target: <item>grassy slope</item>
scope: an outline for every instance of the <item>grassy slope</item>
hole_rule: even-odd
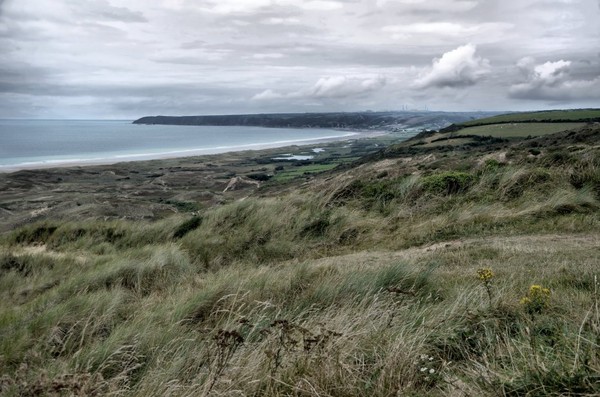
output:
[[[58,392],[136,395],[328,395],[332,396],[447,395],[597,395],[600,391],[600,294],[597,276],[600,251],[600,154],[597,125],[569,134],[512,142],[482,143],[449,152],[438,148],[416,148],[410,143],[391,148],[357,166],[317,178],[282,195],[272,193],[205,210],[195,221],[179,216],[152,223],[116,221],[54,222],[32,225],[4,236],[0,246],[0,385],[3,396]],[[543,293],[521,305],[532,283],[550,289],[549,301]],[[487,284],[476,277],[479,268],[491,268],[495,275]]]
[[[537,136],[555,133],[575,128],[582,127],[585,123],[522,123],[510,124],[504,123],[502,124],[494,124],[470,127],[462,129],[455,135],[469,135],[490,136],[504,138],[524,137],[531,136]]]
[[[600,109],[575,109],[571,110],[549,111],[513,113],[495,116],[487,118],[474,120],[462,123],[459,125],[468,126],[504,123],[542,121],[546,122],[567,121],[576,121],[584,119],[595,119],[597,122],[600,117]]]

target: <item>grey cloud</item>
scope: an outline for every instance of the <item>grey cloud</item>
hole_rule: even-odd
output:
[[[520,60],[517,66],[525,77],[524,80],[512,85],[509,90],[509,94],[511,98],[519,99],[540,100],[566,102],[573,100],[600,99],[600,72],[589,79],[576,78],[577,73],[573,71],[576,66],[573,62],[566,60],[548,61],[544,63],[536,63],[535,59],[531,58],[525,58]],[[584,77],[588,73],[583,73]]]
[[[59,69],[41,67],[22,62],[16,62],[12,64],[4,64],[0,63],[0,92],[22,92],[27,90],[21,87],[31,87],[28,89],[35,93],[36,86],[44,81],[53,79],[60,71]]]
[[[244,92],[246,96],[250,93],[249,89],[229,87],[220,84],[192,83],[166,84],[166,83],[138,86],[131,84],[76,84],[28,81],[13,82],[9,80],[2,80],[0,84],[0,93],[11,93],[41,96],[64,97],[71,97],[92,96],[102,98],[137,97],[162,97],[205,96],[227,98],[233,90],[237,93]]]
[[[349,45],[334,43],[324,43],[312,42],[305,44],[301,42],[277,43],[273,44],[256,44],[248,45],[237,43],[226,43],[214,45],[201,41],[183,43],[183,47],[189,50],[201,50],[211,53],[228,53],[238,58],[243,58],[245,62],[260,61],[260,57],[252,57],[256,54],[282,54],[284,57],[272,58],[267,57],[263,60],[283,66],[302,66],[313,67],[345,65],[355,67],[376,67],[387,68],[408,67],[416,63],[421,64],[431,61],[431,55],[418,53],[405,49],[373,45]],[[198,57],[192,57],[188,54],[180,58],[194,63],[202,63]]]
[[[202,40],[193,40],[195,41],[186,42],[182,44],[181,43],[181,48],[186,49],[196,49],[205,47],[207,44],[207,42]]]
[[[97,19],[110,21],[114,21],[138,23],[144,23],[148,21],[144,15],[140,12],[131,10],[125,7],[118,7],[111,5],[107,0],[96,0],[91,2],[75,2],[71,4],[77,15],[83,16],[87,18]]]
[[[138,22],[143,23],[148,21],[143,15],[143,14],[138,12],[134,12],[126,8],[120,7],[111,7],[99,11],[98,15],[104,18],[109,20],[113,20],[125,22]]]
[[[404,103],[424,103],[441,108],[527,107],[542,98],[558,98],[563,94],[571,107],[590,102],[583,91],[598,92],[595,85],[600,72],[598,49],[600,34],[597,27],[598,1],[581,0],[349,0],[345,1],[313,0],[302,2],[295,0],[161,0],[150,5],[134,0],[0,0],[0,114],[63,115],[74,117],[84,114],[101,118],[107,112],[139,116],[151,112],[193,113],[251,111],[295,111],[393,108]],[[572,61],[564,71],[557,70],[555,81],[536,77],[534,67],[563,59]],[[518,60],[529,55],[540,58],[524,70],[514,67]]]

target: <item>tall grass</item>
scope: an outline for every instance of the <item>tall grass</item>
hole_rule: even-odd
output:
[[[311,186],[282,197],[254,197],[202,211],[201,217],[176,216],[156,223],[134,223],[123,221],[49,222],[26,226],[0,238],[0,394],[10,396],[44,394],[53,395],[292,395],[355,396],[424,395],[598,395],[600,391],[600,290],[598,270],[600,217],[596,182],[597,156],[591,152],[563,161],[524,157],[513,163],[473,161],[470,167],[389,171],[386,178],[352,178],[342,174],[326,185]],[[550,298],[534,310],[521,303],[534,283],[549,291]],[[479,268],[492,268],[494,276],[484,286],[476,275]]]

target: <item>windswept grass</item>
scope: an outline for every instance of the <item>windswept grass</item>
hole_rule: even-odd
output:
[[[451,155],[366,163],[276,196],[248,198],[202,210],[198,215],[179,214],[159,222],[48,221],[25,226],[0,237],[0,395],[254,396],[313,395],[332,396],[462,396],[551,396],[568,395],[591,396],[600,394],[600,228],[599,153],[597,147],[580,145],[558,148],[541,147],[537,156],[520,146],[469,156]]]

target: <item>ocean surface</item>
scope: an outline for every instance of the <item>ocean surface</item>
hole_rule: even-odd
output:
[[[9,171],[29,168],[87,164],[108,164],[117,162],[188,156],[301,144],[352,136],[351,132],[323,129],[299,129],[250,127],[135,125],[128,121],[64,120],[0,120],[0,171]]]

